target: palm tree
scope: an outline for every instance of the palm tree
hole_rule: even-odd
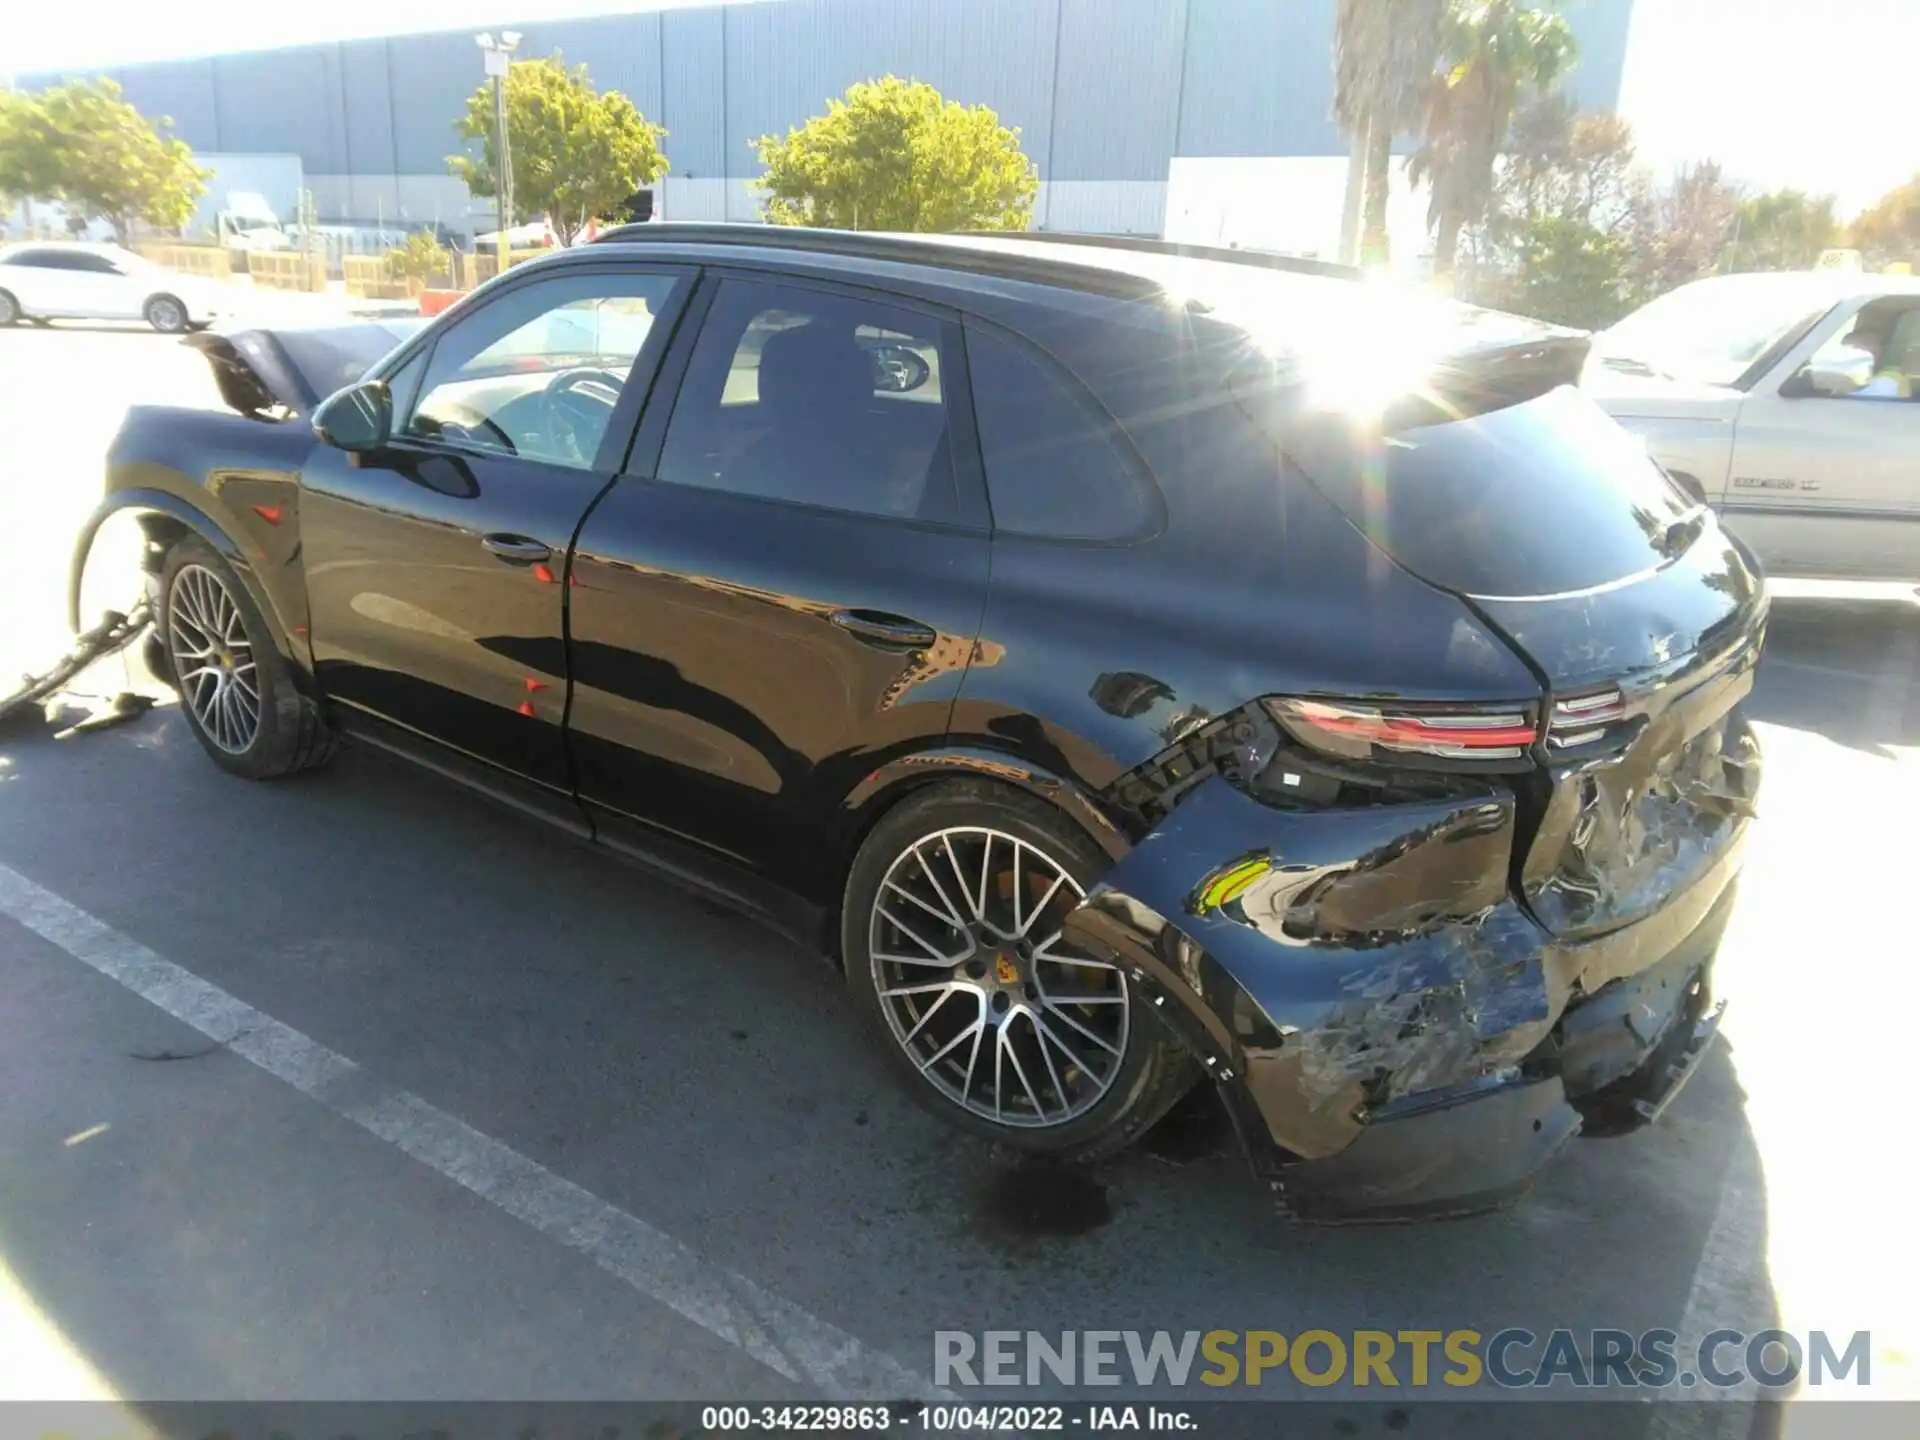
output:
[[[1353,259],[1357,228],[1361,255],[1371,263],[1384,263],[1387,253],[1385,225],[1391,145],[1395,134],[1415,133],[1421,125],[1428,88],[1438,61],[1447,0],[1339,0],[1335,39],[1336,117],[1351,139],[1347,198],[1343,214],[1342,259]]]
[[[1578,49],[1564,18],[1548,9],[1514,0],[1450,0],[1443,29],[1441,66],[1428,84],[1422,129],[1423,143],[1408,163],[1410,176],[1431,182],[1430,219],[1436,234],[1435,277],[1451,277],[1462,230],[1485,215],[1493,191],[1495,166],[1523,92],[1544,90],[1573,65]]]

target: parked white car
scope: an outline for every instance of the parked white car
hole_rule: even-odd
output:
[[[231,309],[230,291],[218,281],[171,271],[117,245],[86,243],[24,243],[0,248],[0,326],[25,319],[43,322],[58,319],[142,320],[157,330],[171,334],[207,326]]]
[[[1596,336],[1582,383],[1620,423],[1644,438],[1654,459],[1721,513],[1727,528],[1752,547],[1768,571],[1779,576],[1920,581],[1920,280],[1907,276],[1820,271],[1716,276],[1675,289]]]

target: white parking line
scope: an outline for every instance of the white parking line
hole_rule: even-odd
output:
[[[547,1236],[584,1255],[610,1274],[788,1378],[811,1385],[829,1399],[853,1401],[938,1400],[953,1398],[886,1355],[730,1270],[714,1265],[680,1242],[410,1093],[386,1084],[348,1059],[187,971],[4,865],[0,865],[0,911],[69,954],[321,1104]]]

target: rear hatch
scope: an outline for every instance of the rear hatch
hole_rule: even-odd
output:
[[[1270,388],[1259,401],[1289,457],[1373,544],[1408,571],[1464,600],[1534,672],[1542,695],[1524,771],[1511,777],[1521,804],[1513,882],[1535,919],[1559,937],[1580,938],[1623,926],[1657,909],[1716,865],[1738,840],[1758,781],[1757,754],[1735,707],[1751,686],[1767,613],[1762,579],[1738,545],[1649,459],[1642,446],[1573,386],[1585,353],[1584,338],[1544,330],[1445,355],[1418,386],[1403,386],[1363,406],[1329,406],[1297,383]]]

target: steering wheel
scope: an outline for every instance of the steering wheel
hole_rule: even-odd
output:
[[[581,465],[591,465],[625,383],[624,378],[605,369],[586,367],[559,371],[544,390],[546,432],[557,454]]]

